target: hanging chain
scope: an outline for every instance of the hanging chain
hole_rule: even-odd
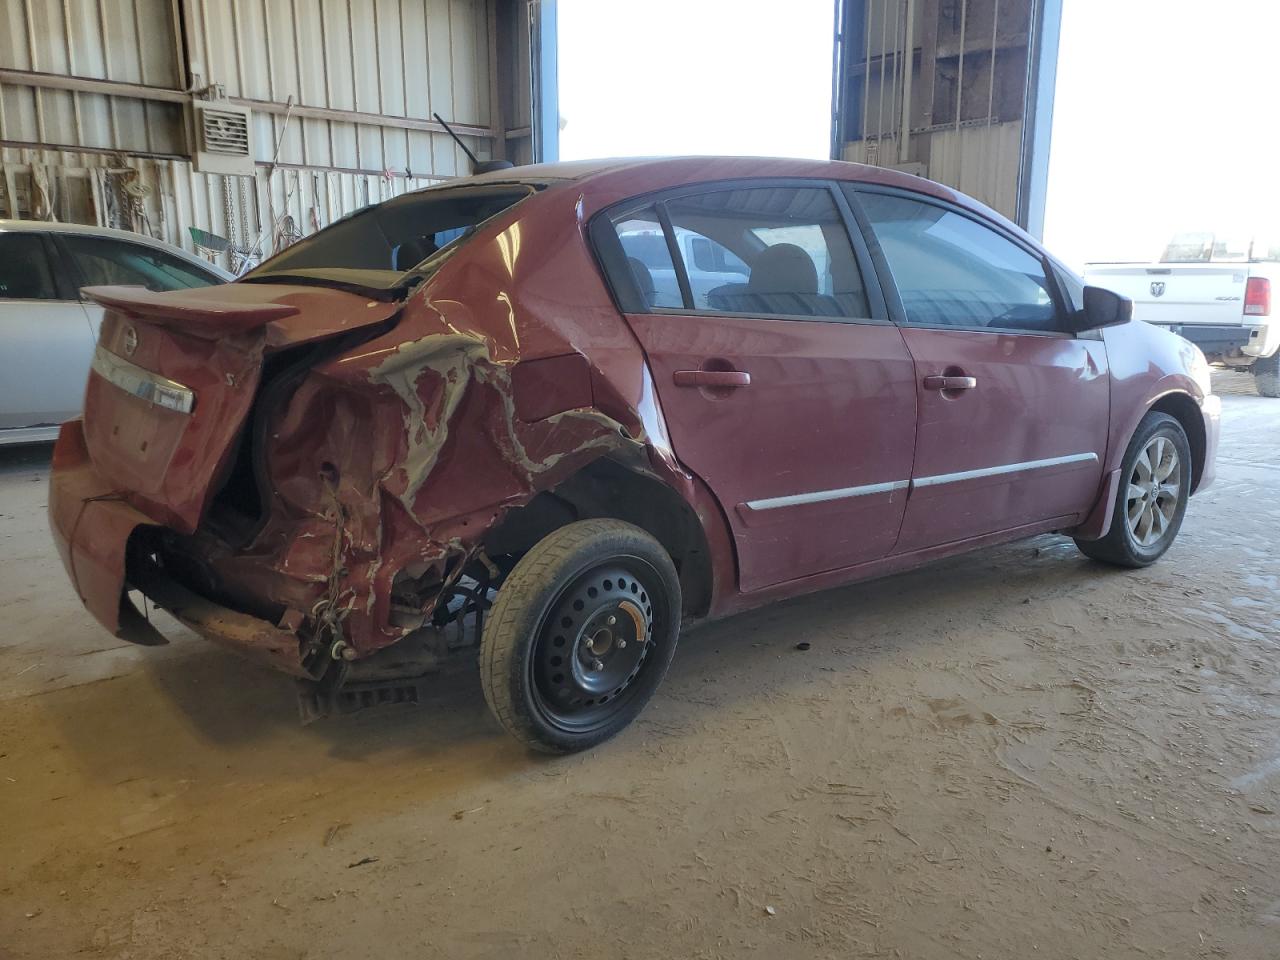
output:
[[[228,176],[221,175],[223,189],[224,211],[224,224],[227,232],[229,244],[226,253],[226,265],[228,269],[234,270],[234,248],[237,244],[234,235],[234,224],[233,217],[231,184]]]

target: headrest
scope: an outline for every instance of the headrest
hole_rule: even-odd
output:
[[[787,243],[780,243],[768,247],[757,255],[753,262],[748,287],[749,292],[762,294],[783,293],[818,294],[817,270],[810,256],[798,245]]]
[[[652,306],[655,298],[655,284],[651,272],[642,261],[635,257],[628,257],[627,261],[638,290],[646,306]]]

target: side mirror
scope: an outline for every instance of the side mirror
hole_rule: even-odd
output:
[[[1086,286],[1083,293],[1084,308],[1077,315],[1076,332],[1080,332],[1127,323],[1132,319],[1133,301],[1110,290],[1093,286]]]

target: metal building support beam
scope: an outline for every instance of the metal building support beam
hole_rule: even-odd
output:
[[[506,105],[504,101],[505,75],[510,69],[510,56],[501,56],[499,51],[503,49],[500,34],[498,0],[486,0],[487,41],[489,62],[489,83],[491,159],[499,160],[506,159],[507,151],[506,116]]]
[[[898,163],[905,164],[909,161],[913,78],[915,67],[915,46],[914,35],[916,0],[905,0],[905,23],[903,51],[904,55],[903,76],[903,89],[901,111],[901,138],[899,144]]]
[[[923,0],[921,50],[921,68],[920,85],[923,91],[923,109],[919,121],[921,126],[930,127],[939,121],[935,117],[936,80],[938,45],[939,0]],[[920,158],[927,163],[927,155]]]
[[[832,100],[831,158],[838,159],[842,158],[844,145],[848,142],[863,140],[866,86],[855,94],[852,74],[855,64],[861,64],[865,57],[868,6],[869,0],[840,0],[835,4]]]
[[[187,103],[191,97],[182,91],[153,86],[115,81],[46,73],[34,71],[0,68],[0,83],[27,86],[39,88],[88,93],[170,103]]]
[[[1033,0],[1032,31],[1028,60],[1028,77],[1021,148],[1021,155],[1016,222],[1035,237],[1042,238],[1048,177],[1051,134],[1063,0]]]
[[[846,51],[848,44],[847,3],[843,0],[839,0],[833,5],[834,13],[831,109],[831,120],[829,146],[829,156],[833,159],[841,159],[843,143],[849,138],[845,131],[853,119],[844,105],[848,97],[847,89],[848,85]]]
[[[558,35],[557,20],[557,0],[530,0],[529,7],[531,46],[531,67],[533,91],[532,102],[533,108],[534,162],[554,162],[559,159]]]
[[[968,0],[960,0],[960,12],[959,37],[954,120],[954,130],[959,131],[962,117],[964,86],[964,75],[966,44],[966,34],[968,22]]]
[[[227,102],[265,113],[280,115],[290,114],[297,118],[326,120],[379,127],[446,133],[445,129],[438,121],[371,113],[354,110],[307,106],[239,97],[228,97]],[[451,122],[450,126],[456,133],[482,138],[490,138],[492,134],[491,128],[460,122]]]
[[[0,68],[0,83],[130,98],[145,101],[185,104],[192,100],[192,95],[183,91],[123,82]],[[445,133],[444,127],[436,121],[386,115],[346,109],[324,108],[238,97],[228,97],[228,103],[249,107],[264,113],[282,115],[289,113],[294,117],[364,124],[372,126]],[[457,133],[484,138],[492,137],[492,129],[456,121],[452,126]]]

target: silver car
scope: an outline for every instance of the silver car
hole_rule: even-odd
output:
[[[174,246],[131,232],[79,225],[0,219],[0,445],[50,440],[57,436],[58,424],[79,414],[103,308],[80,298],[81,287],[103,285],[139,285],[158,291],[213,285],[234,279],[229,273]]]

